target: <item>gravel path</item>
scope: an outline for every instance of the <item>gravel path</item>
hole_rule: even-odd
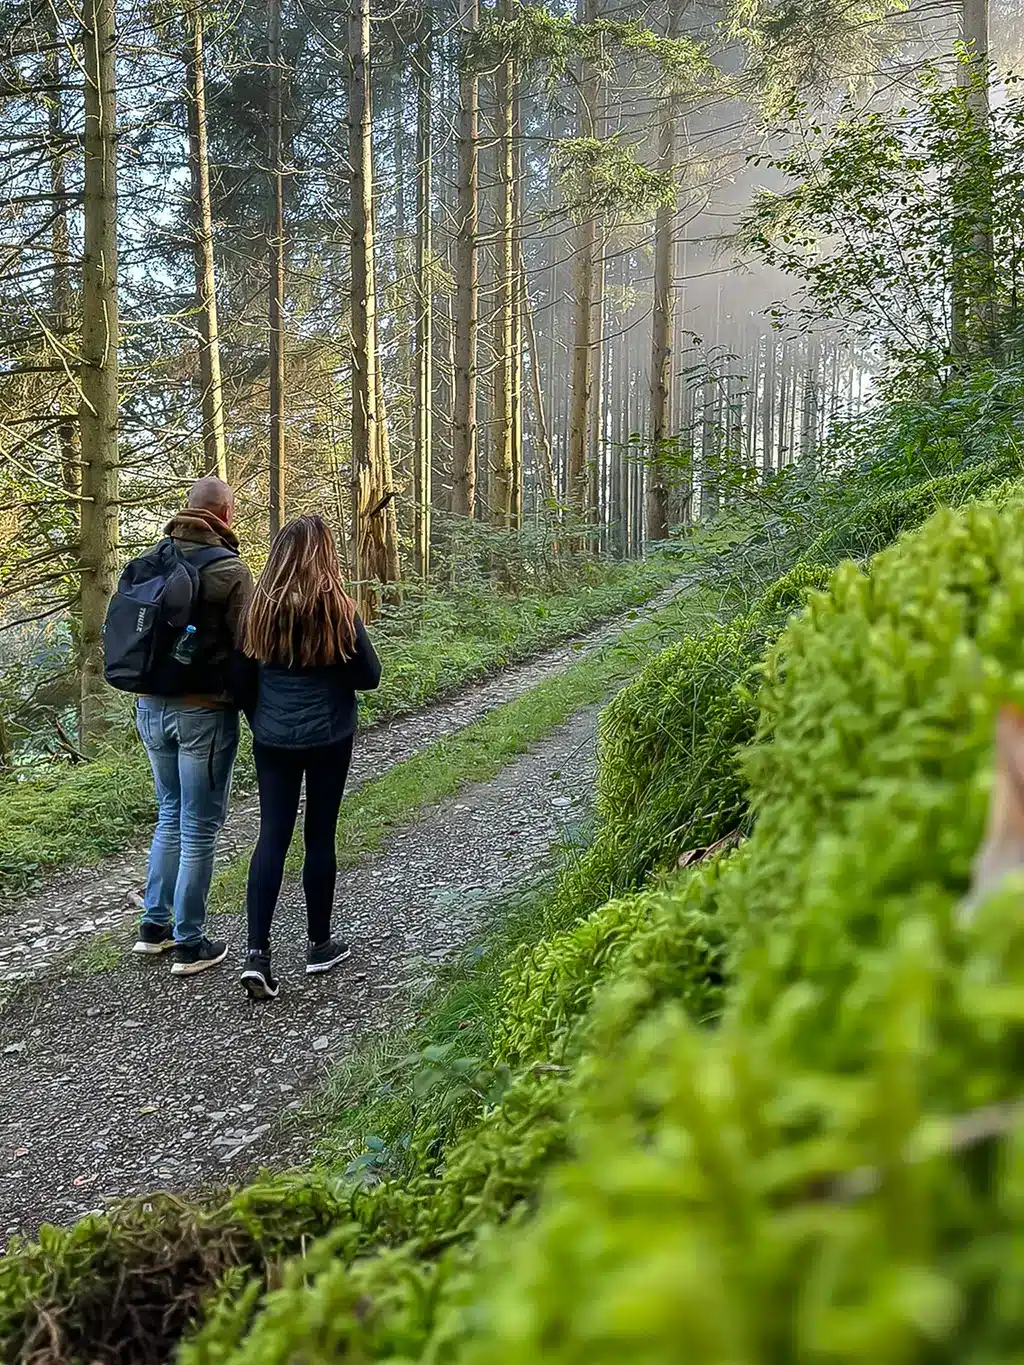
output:
[[[0,1008],[24,983],[48,972],[70,952],[79,951],[99,934],[120,932],[138,915],[141,904],[139,893],[145,879],[146,846],[141,846],[86,870],[64,869],[48,877],[43,886],[29,897],[0,905]],[[360,736],[348,785],[349,791],[522,693],[620,635],[626,629],[657,610],[686,588],[685,581],[678,581],[640,607],[631,609],[566,643],[467,688],[411,716],[374,726]],[[222,864],[253,844],[258,824],[258,808],[251,794],[235,802],[219,843],[219,860]]]
[[[166,960],[133,959],[130,924],[62,965],[58,995],[37,981],[11,999],[0,1020],[0,1244],[15,1233],[33,1234],[43,1220],[66,1223],[116,1197],[163,1188],[186,1192],[300,1160],[311,1139],[290,1113],[328,1067],[361,1039],[407,1020],[439,964],[480,934],[501,894],[535,877],[550,861],[552,844],[587,813],[593,786],[596,708],[587,708],[490,782],[469,789],[392,837],[382,851],[340,880],[337,924],[354,945],[352,959],[326,978],[303,975],[304,916],[297,886],[286,887],[274,929],[282,996],[270,1005],[251,1007],[236,981],[243,929],[241,918],[222,914],[211,921],[212,931],[233,939],[238,949],[227,965],[191,980],[171,977]]]

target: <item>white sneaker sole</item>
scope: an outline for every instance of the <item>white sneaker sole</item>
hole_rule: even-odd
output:
[[[151,943],[140,939],[135,943],[132,949],[133,954],[152,956],[160,955],[174,948],[176,943],[171,939],[160,943]]]
[[[320,974],[329,971],[352,956],[350,947],[336,957],[327,962],[314,964],[307,963],[306,970],[306,974]]]
[[[264,977],[260,974],[255,972],[243,972],[240,980],[250,998],[256,1001],[272,1000],[277,998],[279,993],[279,987],[271,988]]]
[[[193,975],[221,964],[227,956],[229,950],[225,948],[223,952],[215,958],[203,959],[191,963],[175,962],[171,968],[171,973],[180,976]]]

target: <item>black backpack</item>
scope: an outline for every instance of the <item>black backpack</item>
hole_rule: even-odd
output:
[[[204,547],[187,555],[182,553],[170,537],[161,540],[154,548],[125,566],[107,610],[104,628],[104,670],[107,683],[118,690],[160,696],[183,695],[189,691],[188,678],[191,666],[172,658],[172,652],[186,626],[194,623],[202,569],[220,560],[236,557],[234,551],[218,546]]]

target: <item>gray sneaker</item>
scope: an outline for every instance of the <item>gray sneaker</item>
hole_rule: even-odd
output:
[[[307,950],[307,963],[306,970],[307,974],[314,974],[327,972],[351,956],[351,947],[342,940],[330,939],[324,943],[317,945],[310,943]]]
[[[144,922],[139,925],[138,937],[132,949],[134,954],[152,956],[161,954],[174,948],[175,944],[173,930],[169,924],[163,925],[156,925]]]
[[[193,975],[215,966],[223,962],[228,952],[228,946],[226,942],[218,940],[211,940],[205,937],[199,943],[192,945],[182,945],[177,948],[176,959],[171,968],[172,973],[178,975]]]

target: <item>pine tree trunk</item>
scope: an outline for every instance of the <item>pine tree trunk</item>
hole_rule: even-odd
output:
[[[654,249],[654,286],[650,388],[650,451],[646,514],[646,536],[651,542],[666,539],[669,528],[669,502],[667,472],[660,458],[668,429],[675,314],[675,290],[674,267],[677,255],[674,241],[679,200],[675,196],[671,204],[659,207],[656,214]],[[659,128],[659,164],[662,172],[674,177],[676,172],[678,127],[680,107],[679,99],[670,96],[663,103]],[[670,6],[667,28],[667,37],[672,40],[679,34],[682,6]]]
[[[417,311],[415,345],[416,355],[416,376],[414,402],[414,562],[417,574],[424,580],[430,575],[430,552],[432,456],[433,333],[431,175],[432,143],[432,50],[428,15],[421,16],[423,36],[418,52],[417,190],[416,293]]]
[[[401,600],[397,509],[386,400],[382,372],[381,352],[375,325],[372,337],[372,352],[376,369],[376,382],[378,409],[378,439],[376,467],[374,473],[374,508],[370,533],[373,542],[377,577],[385,587],[384,599],[395,605]],[[375,282],[371,288],[376,299],[377,291]]]
[[[52,329],[58,347],[70,346],[73,324],[73,305],[70,264],[70,241],[67,210],[66,155],[67,135],[64,129],[61,62],[57,46],[58,32],[54,15],[52,39],[55,48],[46,60],[47,82],[51,88],[47,99],[50,183],[53,200],[53,223],[51,231],[52,268],[51,291]],[[62,485],[72,497],[73,517],[78,518],[78,496],[81,480],[75,421],[71,416],[62,416],[56,431]],[[61,407],[66,408],[66,400],[60,399]]]
[[[204,470],[227,480],[227,464],[217,311],[211,199],[207,139],[204,56],[204,24],[202,10],[191,6],[185,16],[191,42],[184,55],[187,78],[192,227],[194,240],[195,310],[200,336],[199,370],[201,394]]]
[[[656,214],[654,248],[654,291],[652,325],[652,349],[650,387],[650,457],[646,518],[646,536],[649,541],[665,540],[669,530],[668,476],[662,457],[667,428],[672,352],[674,285],[672,277],[673,241],[676,214],[675,205],[659,206]],[[663,109],[659,132],[659,158],[661,171],[674,175],[677,111],[675,101],[667,100]]]
[[[567,464],[567,500],[571,513],[582,521],[587,516],[589,458],[593,372],[595,283],[599,236],[598,216],[587,203],[590,196],[584,186],[583,218],[577,228],[573,274],[573,354]],[[577,111],[578,136],[593,137],[599,94],[599,76],[596,62],[586,61],[580,82]],[[597,19],[597,0],[579,0],[580,18],[590,24]]]
[[[102,630],[107,603],[115,582],[119,539],[118,362],[117,149],[117,114],[115,60],[116,25],[114,0],[86,0],[83,16],[84,73],[84,241],[82,291],[81,386],[82,506],[80,542],[81,712],[82,736],[88,743],[103,731],[105,712]]]
[[[777,432],[777,451],[776,468],[781,471],[789,462],[787,445],[788,397],[788,389],[787,346],[783,343],[778,359],[780,373]]]
[[[998,326],[992,221],[991,182],[981,187],[969,183],[966,210],[974,221],[969,259],[954,263],[952,342],[953,357],[961,361],[986,360],[995,354]],[[969,61],[958,64],[957,81],[966,91],[966,100],[975,129],[987,147],[990,131],[990,111],[988,91],[989,67],[989,0],[961,0],[960,17],[961,37],[969,52]],[[966,168],[969,182],[975,172]]]
[[[475,513],[477,469],[477,422],[476,415],[477,383],[478,257],[478,82],[475,73],[464,65],[460,77],[459,139],[458,228],[456,259],[455,364],[453,431],[453,511],[471,518]],[[463,33],[467,39],[476,31],[479,17],[478,0],[468,0],[462,18]]]
[[[269,331],[269,395],[270,417],[269,481],[269,523],[271,537],[282,527],[286,513],[286,459],[284,413],[285,399],[285,348],[284,323],[285,259],[283,149],[283,101],[280,41],[280,0],[268,0],[268,105],[270,136],[270,155],[269,162],[272,197],[272,221],[269,236],[270,260],[270,280],[268,313]]]
[[[366,620],[373,620],[379,605],[373,584],[394,585],[400,578],[394,484],[383,399],[378,341],[374,233],[370,43],[370,0],[356,0],[350,21],[349,143],[351,172],[352,460],[352,554],[358,598]]]
[[[512,223],[513,295],[511,364],[512,420],[512,497],[511,524],[516,531],[522,528],[524,487],[523,449],[524,431],[523,358],[525,290],[526,284],[522,240],[522,204],[523,162],[521,135],[521,102],[519,93],[518,72],[513,64],[511,72],[513,87],[512,118],[513,170],[511,206]]]
[[[496,355],[494,390],[494,449],[491,495],[491,515],[496,526],[508,529],[513,525],[513,482],[515,474],[514,438],[515,434],[514,394],[514,318],[516,298],[516,264],[514,252],[514,70],[511,61],[500,63],[496,74],[497,168],[499,207],[497,266]],[[508,18],[509,9],[506,3],[503,13]]]
[[[701,479],[701,491],[700,512],[701,520],[709,522],[715,518],[719,509],[719,485],[716,448],[717,441],[716,418],[718,387],[713,377],[709,376],[705,381],[702,394]]]
[[[593,342],[590,407],[590,430],[588,442],[587,501],[587,520],[594,529],[590,542],[592,553],[600,550],[602,511],[601,503],[605,402],[604,342],[605,284],[606,253],[603,232],[599,239],[594,275],[593,324]]]
[[[546,514],[549,518],[554,515],[557,503],[557,492],[549,432],[546,416],[537,338],[532,310],[528,296],[524,300],[523,314],[527,341],[529,349],[533,400],[536,426],[535,431],[541,493],[547,505]]]
[[[746,449],[745,461],[746,469],[752,473],[757,471],[757,425],[756,421],[757,395],[760,378],[760,342],[755,341],[752,353],[745,337],[745,354],[751,358],[750,373],[747,381],[744,402],[744,437]]]
[[[813,474],[816,463],[818,436],[820,346],[816,339],[809,338],[806,347],[806,366],[803,396],[801,436],[801,464]]]
[[[376,303],[373,291],[373,216],[372,211],[371,112],[368,82],[370,30],[369,0],[356,0],[350,24],[349,129],[351,180],[350,202],[351,238],[352,430],[351,560],[357,598],[365,616],[371,620],[377,606],[368,583],[374,574],[368,542],[368,520],[373,504],[373,479],[378,439],[378,402],[376,362],[372,350]]]
[[[773,448],[774,444],[775,362],[775,339],[773,334],[769,332],[764,336],[765,357],[761,390],[762,416],[762,472],[765,479],[774,472]]]

